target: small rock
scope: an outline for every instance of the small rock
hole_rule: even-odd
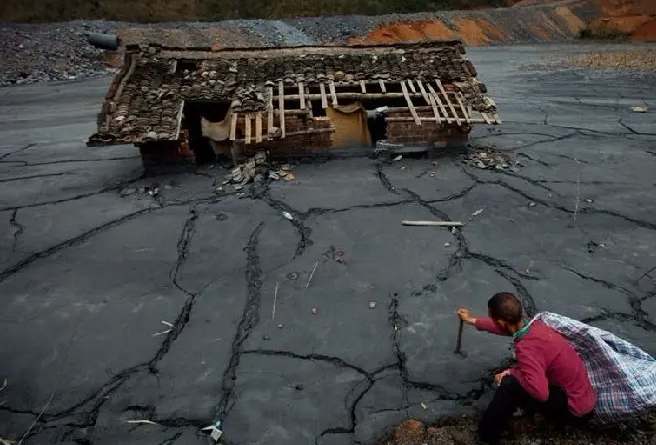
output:
[[[529,202],[528,206],[531,207],[535,207],[536,205],[536,203],[532,201],[530,202]]]
[[[291,213],[285,211],[281,213],[285,218],[291,221],[294,220],[293,214],[292,216]]]
[[[444,243],[444,247],[449,247],[452,245],[450,244],[452,243],[446,242]]]
[[[299,274],[295,272],[291,272],[286,275],[286,276],[288,280],[290,280],[294,281],[298,279],[299,275]]]
[[[315,315],[319,312],[318,311],[316,307],[314,307],[311,309],[311,313],[314,315]]]
[[[369,309],[375,309],[376,307],[376,302],[374,301],[370,301],[368,304]]]
[[[585,202],[587,203],[591,203],[595,202],[593,200],[588,198],[589,199],[585,199]]]
[[[281,329],[285,326],[281,323],[277,325],[277,328]]]
[[[638,113],[646,113],[648,110],[648,108],[646,107],[639,106],[635,106],[631,108],[633,112]]]
[[[263,335],[262,338],[265,341],[269,341],[270,339],[271,338],[267,335]]]

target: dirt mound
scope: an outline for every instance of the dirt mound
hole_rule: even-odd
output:
[[[644,23],[636,28],[631,34],[631,39],[637,41],[656,42],[656,17]]]
[[[527,416],[513,419],[503,443],[510,445],[531,445],[545,443],[556,445],[575,445],[586,443],[601,445],[642,445],[655,442],[656,436],[653,425],[649,419],[630,426],[626,425],[609,428],[588,428],[584,429],[551,424],[539,416],[531,417]],[[417,420],[412,419],[404,421],[393,430],[379,445],[461,445],[477,443],[476,420],[471,418],[461,418],[459,419],[449,419],[437,425],[428,426]]]

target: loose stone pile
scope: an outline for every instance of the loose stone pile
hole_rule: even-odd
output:
[[[474,148],[465,155],[465,163],[471,166],[482,169],[491,169],[504,170],[508,169],[516,172],[521,164],[517,161],[511,158],[508,154],[496,151],[488,147],[484,148]]]
[[[221,192],[225,186],[233,184],[235,190],[239,191],[247,184],[253,182],[259,182],[267,179],[291,181],[296,178],[292,171],[292,167],[288,164],[283,164],[279,166],[273,165],[267,162],[266,154],[263,152],[258,152],[255,156],[243,162],[233,169],[225,178],[221,186],[217,187],[217,191]]]

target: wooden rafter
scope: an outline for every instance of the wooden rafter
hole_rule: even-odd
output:
[[[450,100],[448,95],[441,82],[440,79],[435,79],[437,85],[440,91],[444,97],[449,108],[458,126],[462,125],[461,121],[456,112],[455,108]]]
[[[255,142],[258,143],[262,142],[263,139],[262,134],[262,114],[261,112],[257,112],[255,118]]]
[[[303,82],[299,82],[298,85],[298,92],[300,103],[300,109],[304,109],[306,105],[305,100],[305,91]]]
[[[416,125],[420,126],[421,125],[421,121],[415,109],[410,97],[409,96],[407,88],[405,83],[404,80],[401,84],[402,91],[406,101],[411,114],[413,117],[415,121]]]
[[[326,94],[324,82],[319,84],[320,89],[321,99],[322,108],[325,109],[328,107],[327,97]]]
[[[440,99],[439,96],[434,89],[430,84],[427,84],[428,90],[429,88],[430,93],[434,100],[438,105],[441,111],[447,122],[447,123],[451,123],[452,121],[447,110]]]
[[[230,134],[229,138],[232,142],[236,140],[236,130],[238,118],[238,113],[234,112],[233,112],[231,116]]]
[[[286,137],[285,125],[284,98],[284,85],[282,79],[278,85],[279,101],[280,121],[281,137],[284,138]]]

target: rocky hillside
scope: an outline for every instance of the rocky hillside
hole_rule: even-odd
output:
[[[456,9],[469,9],[506,6],[513,4],[518,0],[311,0],[133,0],[129,1],[121,0],[3,0],[0,4],[0,21],[64,21],[80,19],[97,19],[142,22],[238,19],[264,19],[308,16],[365,14],[370,15]]]

